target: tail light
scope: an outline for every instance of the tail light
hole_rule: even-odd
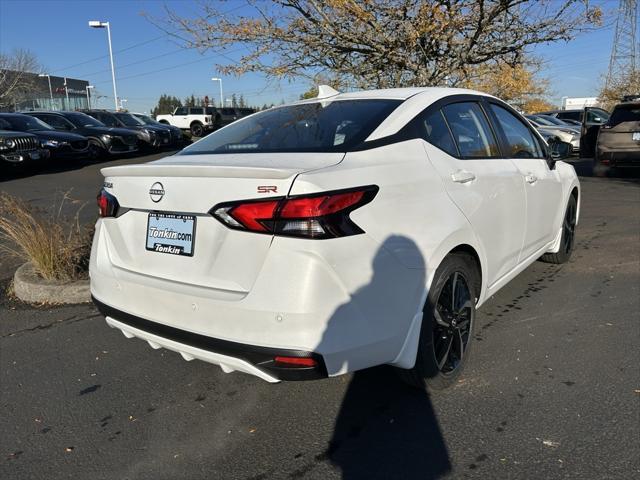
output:
[[[378,192],[378,186],[367,186],[353,189],[298,196],[273,198],[268,200],[251,200],[232,202],[217,205],[209,212],[229,228],[260,233],[318,239],[335,238],[364,233],[349,217],[350,212],[370,202]]]
[[[97,197],[97,204],[99,208],[100,217],[115,217],[117,213],[119,206],[118,202],[115,196],[102,189],[99,193]]]

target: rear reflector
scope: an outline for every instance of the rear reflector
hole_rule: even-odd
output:
[[[277,356],[273,359],[277,366],[292,367],[316,367],[318,364],[316,360],[312,358],[304,357],[295,357]]]
[[[99,193],[97,197],[97,204],[99,208],[99,213],[100,217],[112,217],[116,216],[119,205],[116,197],[102,189]]]
[[[298,196],[273,198],[269,200],[247,200],[220,204],[211,209],[210,213],[229,228],[261,233],[317,239],[334,238],[364,233],[349,217],[350,212],[370,202],[378,192],[378,186],[367,186],[353,189]]]

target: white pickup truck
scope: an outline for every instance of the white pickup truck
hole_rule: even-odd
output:
[[[207,133],[220,127],[220,115],[215,107],[177,107],[172,114],[156,115],[156,122],[172,125],[184,130],[189,130],[194,137],[202,137]]]

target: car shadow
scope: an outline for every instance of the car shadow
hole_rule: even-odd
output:
[[[577,158],[575,159],[563,160],[573,165],[578,176],[583,177],[597,177],[594,173],[594,159],[590,158]],[[606,178],[635,183],[640,183],[640,168],[631,169],[615,170],[612,172],[607,173]]]
[[[358,371],[353,374],[336,418],[334,429],[328,448],[318,459],[326,460],[341,470],[343,479],[433,479],[441,477],[452,469],[448,453],[428,391],[410,387],[401,380],[394,367],[382,366]],[[390,236],[379,249],[373,261],[371,281],[351,295],[350,301],[340,306],[331,317],[318,348],[320,352],[333,349],[339,350],[339,336],[350,330],[354,332],[360,331],[363,337],[367,335],[367,330],[381,332],[380,328],[393,332],[392,322],[399,323],[406,312],[412,312],[404,323],[407,327],[415,314],[415,305],[422,301],[426,275],[425,263],[416,244],[406,237]],[[338,362],[343,368],[356,369],[359,361],[357,356],[366,354],[350,351],[349,358]],[[414,298],[413,307],[398,309],[397,301],[403,289],[407,292],[402,298]],[[403,278],[394,278],[394,268],[402,270]],[[345,330],[344,323],[353,321],[357,324]],[[375,351],[378,346],[374,344],[364,348]],[[388,313],[397,310],[403,311],[394,317]]]

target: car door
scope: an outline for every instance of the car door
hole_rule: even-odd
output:
[[[174,113],[173,118],[173,125],[174,125],[182,129],[188,129],[189,127],[188,115],[188,111],[187,107],[178,107]]]
[[[557,231],[557,214],[563,207],[562,185],[558,172],[551,168],[546,156],[546,150],[537,136],[533,131],[518,114],[507,107],[491,100],[487,102],[493,121],[500,136],[502,144],[502,149],[518,170],[524,184],[526,199],[526,224],[521,256],[519,262],[527,260],[555,238]]]
[[[522,245],[525,217],[525,196],[523,183],[518,169],[508,160],[501,157],[496,137],[482,108],[474,96],[471,100],[438,105],[426,110],[420,119],[425,140],[442,151],[429,155],[429,159],[441,176],[449,196],[466,216],[483,248],[487,261],[487,281],[490,286],[516,266]]]
[[[595,151],[598,135],[601,127],[608,119],[608,114],[605,119],[605,112],[601,109],[589,107],[585,107],[582,117],[581,135],[580,142],[580,156],[584,158],[593,158],[595,155]]]

